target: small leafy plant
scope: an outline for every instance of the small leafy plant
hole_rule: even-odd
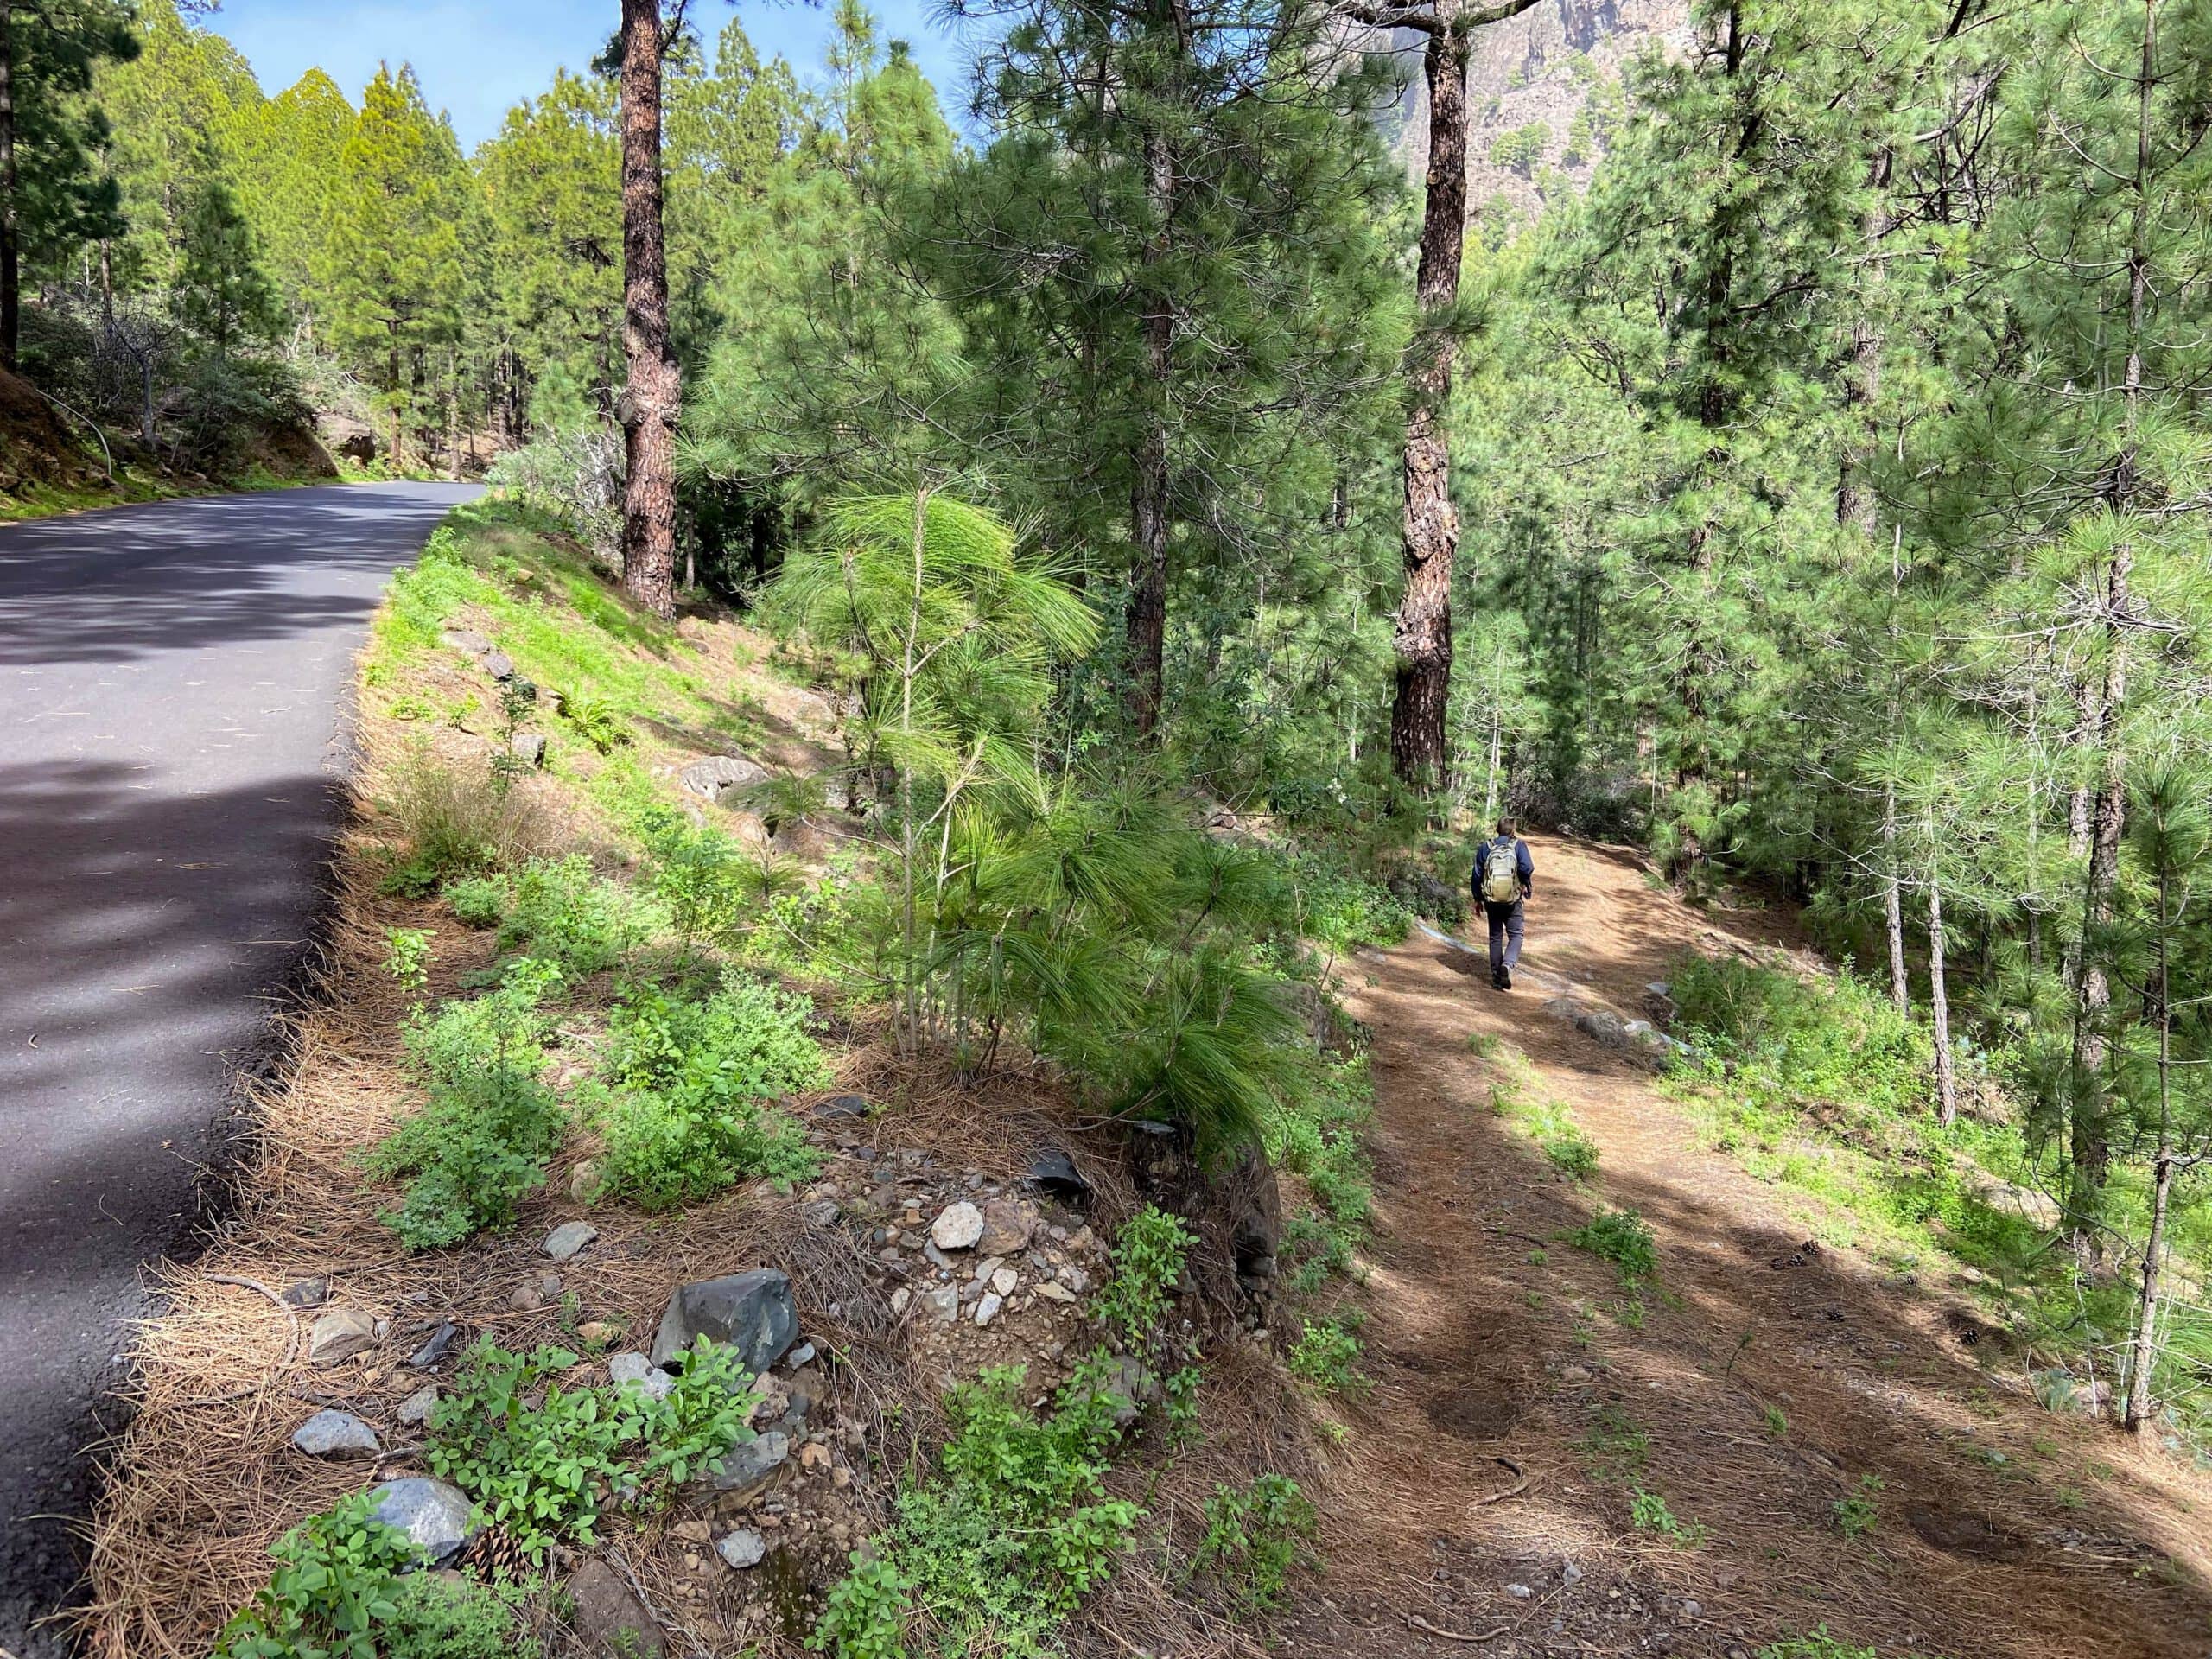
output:
[[[418,1007],[402,1031],[411,1068],[426,1086],[428,1103],[370,1152],[364,1162],[374,1176],[413,1178],[400,1205],[383,1217],[410,1249],[448,1247],[480,1230],[510,1224],[523,1198],[543,1184],[547,1160],[561,1140],[565,1119],[560,1103],[542,1080],[548,1024],[539,1002],[560,975],[548,965],[524,959],[510,964],[500,988],[480,998],[447,1001],[434,1014]]]
[[[1878,1474],[1862,1474],[1854,1490],[1832,1504],[1832,1521],[1837,1531],[1847,1538],[1857,1538],[1876,1530],[1880,1518],[1879,1497],[1885,1484]]]
[[[393,927],[386,930],[387,955],[386,968],[391,977],[406,991],[419,997],[427,988],[431,945],[428,930]]]
[[[1341,1319],[1308,1319],[1304,1322],[1301,1332],[1287,1359],[1291,1374],[1323,1392],[1332,1394],[1363,1393],[1370,1382],[1356,1367],[1362,1344],[1348,1320]]]
[[[1174,1287],[1182,1276],[1186,1254],[1195,1240],[1178,1217],[1149,1205],[1123,1224],[1114,1243],[1115,1271],[1094,1304],[1096,1317],[1117,1342],[1132,1353],[1145,1355],[1154,1348]]]
[[[375,1499],[365,1491],[343,1498],[329,1510],[289,1529],[270,1550],[276,1564],[268,1583],[223,1630],[216,1650],[217,1659],[379,1659],[377,1628],[397,1612],[394,1593],[400,1573],[420,1564],[421,1554],[404,1532],[373,1519]]]
[[[1242,1489],[1221,1484],[1205,1506],[1206,1531],[1191,1562],[1191,1574],[1211,1573],[1240,1611],[1262,1614],[1278,1606],[1299,1560],[1318,1529],[1318,1515],[1294,1480],[1277,1474],[1263,1474]]]
[[[1674,1515],[1663,1495],[1638,1487],[1630,1496],[1630,1521],[1636,1530],[1653,1533],[1671,1541],[1692,1548],[1702,1545],[1708,1533],[1701,1523],[1681,1522]]]
[[[1567,1242],[1613,1264],[1624,1287],[1633,1289],[1656,1275],[1657,1264],[1655,1236],[1639,1212],[1632,1207],[1612,1208],[1602,1206],[1586,1224],[1567,1234]]]

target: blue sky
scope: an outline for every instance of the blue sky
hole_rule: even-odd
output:
[[[380,60],[412,62],[429,105],[449,111],[464,149],[494,134],[507,107],[545,87],[558,66],[579,69],[604,47],[620,20],[617,0],[224,0],[206,24],[230,39],[250,61],[265,92],[274,96],[312,67],[322,67],[355,102]],[[957,124],[961,123],[969,52],[938,23],[931,0],[870,0],[885,38],[907,39]],[[786,56],[805,81],[817,81],[830,24],[827,10],[785,0],[749,0],[736,11],[762,56]],[[692,11],[701,32],[710,40],[733,11],[724,0],[693,0]]]

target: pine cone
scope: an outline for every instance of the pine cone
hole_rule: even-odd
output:
[[[489,1580],[520,1580],[534,1569],[524,1550],[510,1533],[499,1526],[487,1526],[472,1541],[461,1557],[459,1565],[475,1576]]]

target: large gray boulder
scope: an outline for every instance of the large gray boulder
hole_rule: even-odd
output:
[[[372,1518],[404,1531],[435,1567],[446,1565],[464,1549],[478,1532],[470,1500],[456,1488],[442,1481],[421,1476],[391,1480],[372,1490],[376,1501]]]
[[[679,785],[685,792],[711,802],[719,802],[728,791],[764,781],[771,776],[766,768],[743,756],[721,755],[705,758],[685,766],[679,773]]]
[[[768,1370],[797,1340],[798,1324],[789,1278],[779,1270],[755,1269],[745,1273],[686,1284],[677,1289],[665,1310],[650,1357],[654,1365],[668,1368],[701,1336],[737,1348],[743,1366],[755,1373]]]

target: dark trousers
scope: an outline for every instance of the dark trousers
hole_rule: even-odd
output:
[[[1525,922],[1523,900],[1516,899],[1509,905],[1484,901],[1484,906],[1488,924],[1488,952],[1491,971],[1494,980],[1516,966],[1522,943]]]

